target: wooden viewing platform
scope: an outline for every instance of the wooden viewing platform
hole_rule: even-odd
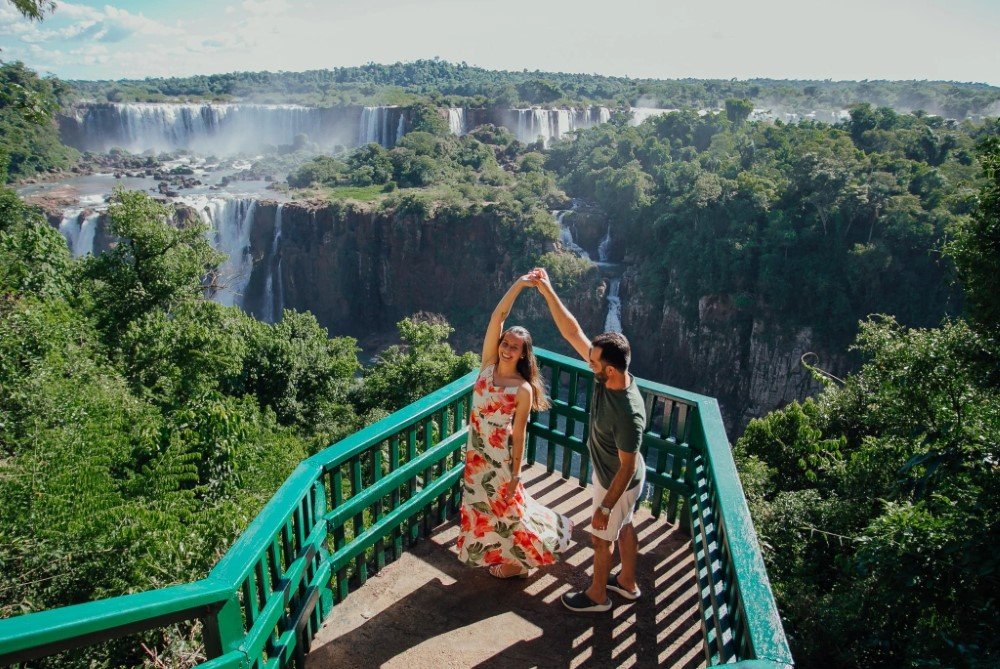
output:
[[[565,592],[586,587],[590,581],[593,554],[587,529],[591,515],[591,493],[574,479],[566,480],[536,464],[525,472],[525,484],[533,497],[574,520],[573,543],[559,564],[533,571],[528,579],[495,580],[485,569],[467,567],[456,559],[457,519],[442,525],[432,535],[379,572],[339,604],[318,633],[306,658],[309,669],[344,667],[396,667],[402,669],[488,667],[705,667],[695,568],[689,537],[662,518],[654,520],[645,506],[636,513],[636,527],[640,543],[639,582],[644,594],[635,603],[609,592],[615,605],[612,611],[599,614],[575,614],[565,609],[558,599]]]

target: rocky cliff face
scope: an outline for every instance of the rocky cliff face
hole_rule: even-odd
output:
[[[394,217],[357,204],[296,202],[282,205],[280,241],[274,244],[278,204],[261,201],[255,214],[249,242],[254,263],[243,301],[243,308],[259,317],[281,311],[273,305],[280,293],[283,307],[310,311],[333,335],[348,334],[370,344],[385,340],[400,319],[420,311],[444,314],[456,330],[455,344],[464,349],[478,350],[489,314],[514,277],[531,268],[516,266],[525,249],[513,249],[500,226],[486,213],[471,217],[458,224],[418,220],[412,216]],[[530,294],[519,301],[512,320],[534,328],[537,345],[555,348],[545,302]],[[577,294],[566,297],[581,319],[595,331],[604,314],[597,272]]]
[[[735,438],[752,418],[759,417],[794,400],[801,400],[820,391],[823,386],[799,363],[803,354],[814,351],[819,357],[819,367],[841,377],[851,362],[845,354],[825,351],[817,346],[810,329],[788,332],[777,325],[739,311],[727,296],[705,296],[699,301],[697,317],[686,316],[671,303],[654,304],[644,295],[631,274],[627,274],[622,284],[624,329],[628,333],[649,333],[636,338],[633,351],[636,374],[718,398],[730,438]]]

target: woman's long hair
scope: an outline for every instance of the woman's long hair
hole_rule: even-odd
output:
[[[515,326],[506,330],[501,336],[501,341],[507,333],[513,334],[521,339],[523,343],[522,353],[516,365],[517,372],[531,385],[533,392],[532,409],[536,411],[545,411],[551,406],[539,370],[537,359],[533,352],[532,338],[530,332],[522,326]]]

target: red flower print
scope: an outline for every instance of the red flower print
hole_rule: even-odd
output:
[[[481,428],[481,422],[477,411],[473,410],[470,414],[470,423],[474,430],[478,432]]]
[[[530,532],[523,530],[518,530],[512,533],[514,544],[528,551],[534,551],[533,543],[534,537]]]
[[[489,516],[473,510],[474,522],[473,532],[475,536],[481,538],[488,532],[493,531],[494,527]]]
[[[466,506],[463,505],[460,509],[461,519],[461,528],[462,532],[467,532],[471,531],[472,525],[471,518]]]
[[[457,550],[461,550],[465,542],[465,536],[464,534],[460,534],[457,540],[456,544]]]
[[[504,562],[503,551],[499,548],[485,552],[484,559],[485,564],[490,565],[502,564]]]
[[[497,406],[500,411],[505,414],[512,414],[516,407],[516,394],[505,393],[499,396],[499,401]]]
[[[487,464],[485,458],[480,454],[473,450],[468,450],[466,456],[464,474],[464,480],[471,485],[474,483],[474,475],[483,469]]]
[[[474,386],[474,392],[479,395],[483,395],[486,390],[487,386],[487,381],[485,376],[480,376]]]
[[[507,431],[503,429],[495,429],[491,432],[488,440],[490,445],[495,448],[504,448],[506,444]]]

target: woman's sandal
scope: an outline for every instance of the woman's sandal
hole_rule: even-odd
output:
[[[529,570],[525,569],[524,570],[507,575],[503,573],[503,571],[505,565],[501,564],[490,566],[488,570],[491,576],[498,579],[524,578],[528,578],[529,574]]]

